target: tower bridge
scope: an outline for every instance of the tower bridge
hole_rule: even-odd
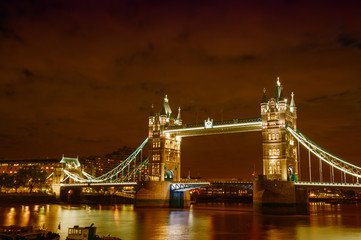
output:
[[[135,199],[136,206],[166,206],[181,199],[189,203],[189,189],[210,184],[210,181],[194,182],[181,179],[181,146],[182,138],[187,137],[258,131],[262,133],[262,146],[263,174],[253,183],[254,199],[254,205],[257,210],[268,212],[275,212],[294,213],[299,206],[307,207],[307,189],[320,187],[359,188],[358,180],[361,176],[361,168],[343,160],[323,149],[300,132],[297,128],[297,110],[293,92],[288,100],[284,95],[283,87],[278,79],[273,93],[268,99],[264,88],[260,109],[260,117],[243,119],[234,119],[226,121],[216,121],[208,119],[201,123],[189,124],[183,124],[179,107],[176,118],[172,111],[166,94],[160,111],[155,111],[153,105],[148,120],[148,138],[124,161],[115,168],[102,176],[95,177],[81,170],[78,163],[64,160],[63,168],[54,170],[54,189],[70,187],[137,185],[138,188]],[[320,165],[319,171],[321,183],[310,182],[300,182],[299,176],[300,158],[300,145],[306,148],[309,152],[309,163],[311,154],[317,157]],[[347,174],[357,179],[357,183],[334,183],[334,174],[336,170],[341,172],[345,181]],[[330,178],[333,183],[322,183],[322,162],[330,166]],[[148,157],[144,159],[142,151],[145,145],[149,145]],[[142,170],[148,167],[148,175],[142,175]],[[311,177],[311,164],[309,164],[309,172]]]

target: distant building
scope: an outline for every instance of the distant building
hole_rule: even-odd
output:
[[[125,146],[123,148],[119,148],[119,149],[111,153],[107,154],[103,156],[92,156],[84,158],[81,158],[80,161],[84,166],[85,171],[90,174],[94,176],[98,177],[110,171],[116,167],[129,157],[129,156],[137,149]],[[137,160],[137,164],[139,164],[141,159],[138,155],[136,162]],[[146,168],[142,171],[142,175],[143,174],[147,173],[147,168]],[[93,171],[94,174],[93,174],[89,171]]]
[[[54,167],[61,161],[58,159],[53,158],[49,159],[45,159],[29,159],[13,160],[1,159],[0,162],[0,174],[6,173],[7,174],[12,175],[18,173],[19,170],[23,168],[28,168],[32,166],[39,166],[39,168],[45,171],[46,171],[48,176],[53,173],[54,169]],[[47,184],[51,184],[54,178],[50,177],[47,181]]]

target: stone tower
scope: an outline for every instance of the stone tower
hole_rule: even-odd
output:
[[[265,88],[263,95],[261,105],[262,130],[263,144],[263,175],[266,175],[268,180],[296,181],[298,176],[297,151],[296,141],[292,135],[287,131],[286,126],[296,129],[297,112],[293,93],[292,93],[290,102],[283,96],[283,88],[278,78],[276,88],[272,97],[267,100]]]
[[[164,102],[160,111],[155,113],[153,106],[149,118],[149,142],[150,146],[149,155],[149,170],[150,180],[157,181],[180,181],[180,170],[181,166],[180,159],[181,138],[173,134],[163,133],[166,128],[170,126],[178,126],[182,125],[182,122],[180,114],[180,107],[178,110],[177,118],[175,118],[170,107],[168,98],[166,94]]]

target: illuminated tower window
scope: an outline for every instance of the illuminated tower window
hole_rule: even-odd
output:
[[[158,139],[154,139],[153,142],[153,148],[159,148],[160,146],[160,140]]]
[[[159,168],[160,164],[158,163],[153,163],[153,171],[152,169],[154,175],[155,174],[159,174],[160,170],[159,172]]]

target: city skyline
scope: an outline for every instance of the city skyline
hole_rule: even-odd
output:
[[[13,1],[0,3],[0,55],[1,82],[0,89],[1,137],[0,157],[9,158],[60,157],[63,153],[68,156],[102,155],[124,146],[136,147],[147,137],[148,117],[153,103],[159,111],[166,93],[174,113],[180,107],[184,124],[204,122],[208,117],[214,121],[259,117],[263,88],[266,88],[267,97],[271,96],[276,85],[276,78],[280,77],[287,99],[293,91],[298,112],[298,128],[310,138],[331,152],[356,165],[361,165],[356,144],[361,141],[361,95],[360,68],[361,34],[358,24],[360,20],[356,1],[343,4],[336,1],[327,1],[302,3],[297,1],[282,1],[264,4],[211,1],[194,3],[170,1],[148,2],[105,2],[90,1],[89,4],[39,1],[34,4],[28,2]],[[202,137],[184,138],[182,145],[182,170],[203,176],[248,176],[255,166],[259,172],[262,168],[262,142],[260,133],[242,133]]]

